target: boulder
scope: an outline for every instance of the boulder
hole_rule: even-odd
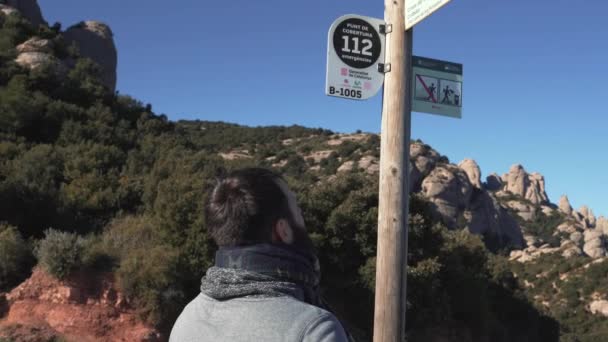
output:
[[[549,206],[543,205],[542,204],[541,209],[542,213],[547,216],[550,216],[554,214],[555,213],[555,209]]]
[[[455,228],[457,224],[457,218],[467,207],[470,201],[473,188],[465,172],[461,169],[453,165],[440,165],[432,170],[430,174],[422,181],[422,194],[433,203],[437,213],[441,216],[446,224],[450,228]]]
[[[457,166],[464,170],[468,177],[471,184],[478,189],[482,189],[481,180],[481,171],[478,165],[475,160],[469,159],[465,159]]]
[[[598,258],[606,256],[606,245],[604,236],[602,232],[594,229],[584,230],[584,243],[583,250],[585,254],[592,258]]]
[[[599,314],[608,317],[608,301],[606,300],[595,300],[590,303],[589,308],[592,314]]]
[[[364,170],[366,173],[371,174],[378,173],[379,171],[379,161],[377,157],[369,155],[366,155],[361,158],[358,162],[358,166],[359,168]]]
[[[113,34],[109,27],[101,22],[93,21],[86,21],[71,27],[62,34],[68,44],[76,43],[82,57],[90,58],[102,68],[102,82],[113,92],[115,91],[117,78],[116,74],[117,70],[117,52],[113,38]]]
[[[495,191],[499,190],[503,187],[503,183],[501,178],[500,177],[500,176],[495,173],[494,173],[486,177],[486,182],[485,186],[487,190],[491,191]]]
[[[562,250],[562,256],[565,258],[570,258],[575,256],[579,256],[583,255],[582,249],[576,244],[573,242],[569,240],[563,240],[560,247]]]
[[[10,15],[12,14],[19,13],[19,11],[12,7],[6,5],[0,4],[0,12],[6,15]],[[0,21],[1,23],[1,19]]]
[[[51,54],[53,53],[53,42],[47,39],[42,39],[38,37],[34,37],[21,44],[16,47],[16,51],[20,54],[25,53],[30,53],[35,52]]]
[[[573,209],[571,205],[567,196],[566,195],[562,195],[560,199],[558,207],[561,212],[568,216],[572,215],[573,211]]]
[[[6,5],[16,9],[20,12],[22,16],[29,20],[35,27],[37,27],[42,24],[46,25],[47,24],[43,17],[41,10],[36,0],[6,0]]]
[[[582,246],[584,242],[584,234],[578,231],[574,231],[576,232],[571,233],[569,237],[569,240],[573,242],[576,246]]]

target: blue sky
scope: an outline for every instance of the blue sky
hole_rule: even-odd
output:
[[[558,202],[560,194],[568,194],[575,209],[586,203],[599,215],[608,215],[608,184],[606,180],[608,136],[608,66],[608,28],[605,24],[608,2],[601,0],[546,0],[524,1],[454,0],[415,28],[414,54],[464,64],[464,112],[462,120],[417,113],[413,114],[412,137],[422,139],[456,163],[465,158],[476,159],[482,170],[482,178],[493,172],[506,173],[512,164],[520,163],[530,172],[537,171],[545,176],[548,194],[552,202]],[[156,113],[164,113],[171,119],[219,120],[249,125],[301,125],[327,128],[340,132],[364,131],[380,132],[381,95],[362,103],[324,96],[327,31],[333,20],[342,15],[351,13],[383,18],[383,2],[370,0],[246,1],[183,0],[178,2],[151,0],[39,0],[47,22],[62,22],[64,28],[82,20],[94,19],[106,22],[112,27],[119,53],[118,90],[152,105]]]

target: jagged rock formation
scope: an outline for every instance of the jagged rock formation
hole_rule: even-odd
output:
[[[428,176],[431,171],[438,163],[441,157],[438,153],[427,145],[416,142],[410,145],[410,161],[411,165],[410,170],[410,192],[419,192],[421,188],[421,184],[423,179]]]
[[[505,190],[513,194],[518,195],[534,204],[540,204],[548,202],[548,197],[545,191],[545,184],[544,177],[537,173],[528,174],[521,165],[517,164],[512,166],[508,174],[503,175],[502,180],[506,183],[504,189]]]
[[[469,159],[465,159],[457,166],[464,170],[468,177],[471,184],[478,189],[482,189],[481,178],[481,171],[478,165],[475,160]]]
[[[565,195],[564,195],[560,198],[559,205],[559,210],[563,213],[568,216],[572,215],[573,211],[573,209],[571,205],[567,196]]]
[[[89,58],[99,65],[102,71],[101,81],[110,91],[114,92],[116,88],[117,76],[117,51],[115,46],[111,29],[103,23],[95,21],[86,21],[73,26],[62,34],[67,43],[76,45],[82,57]],[[33,38],[22,44],[17,49],[19,54],[15,61],[22,66],[33,69],[38,68],[43,65],[53,64],[58,72],[65,73],[68,67],[73,67],[73,61],[59,61],[53,54],[53,47],[51,41],[38,38]],[[0,4],[0,11],[6,14],[18,12],[35,26],[47,24],[44,20],[36,0],[8,0],[6,5]]]
[[[41,10],[36,0],[7,0],[5,4],[9,6],[20,12],[22,16],[26,18],[36,27],[42,24],[46,25],[47,24],[43,17]]]
[[[465,215],[468,230],[473,233],[496,238],[499,245],[503,246],[524,247],[524,242],[521,229],[515,219],[510,215],[506,209],[502,207],[496,197],[487,192],[479,191],[475,191],[471,202]]]
[[[113,34],[110,28],[103,23],[95,21],[86,21],[71,27],[63,33],[64,37],[69,44],[74,43],[78,46],[81,56],[86,57],[91,59],[101,66],[102,70],[102,81],[112,92],[116,89],[117,52],[113,38]]]
[[[450,228],[455,228],[457,225],[457,221],[460,214],[467,208],[471,198],[473,188],[466,173],[461,169],[454,165],[447,164],[435,167],[423,181],[422,186],[421,193],[433,203],[437,211],[443,218],[446,224]]]
[[[486,177],[486,181],[485,188],[490,191],[496,191],[502,188],[503,186],[503,182],[500,176],[495,173],[494,173]]]

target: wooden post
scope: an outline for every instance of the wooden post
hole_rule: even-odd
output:
[[[374,342],[402,342],[405,325],[405,316],[407,268],[407,222],[409,205],[408,201],[409,189],[409,155],[411,116],[411,62],[413,30],[405,31],[405,0],[385,0],[385,22],[392,26],[386,38],[386,64],[390,64],[390,71],[386,73],[383,98],[379,192],[378,240],[377,247],[374,328]]]

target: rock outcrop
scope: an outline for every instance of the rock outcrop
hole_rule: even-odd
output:
[[[519,248],[523,248],[525,244],[523,238],[521,229],[515,219],[501,206],[496,198],[488,192],[474,191],[472,200],[465,212],[465,217],[467,220],[467,229],[472,233],[494,238],[499,246],[509,246]]]
[[[540,204],[548,202],[548,197],[545,191],[545,184],[544,177],[537,173],[528,174],[522,166],[517,164],[512,166],[508,174],[503,175],[502,179],[505,184],[504,189],[505,190],[513,194],[518,195],[534,204]]]
[[[437,164],[441,157],[438,153],[427,145],[417,142],[415,142],[410,145],[410,192],[419,192],[421,189],[421,185],[424,178],[428,176],[433,169]]]
[[[47,24],[43,17],[41,10],[36,0],[6,0],[6,5],[10,6],[20,12],[22,16],[26,18],[36,27],[42,24],[46,25]]]
[[[608,219],[602,216],[601,215],[597,220],[596,227],[597,230],[603,231],[604,235],[607,235],[608,237]]]
[[[475,160],[470,159],[466,159],[457,165],[467,174],[467,175],[471,184],[472,185],[480,190],[482,188],[481,179],[481,171],[478,165]]]
[[[75,43],[79,49],[81,56],[91,59],[102,67],[102,81],[113,93],[116,87],[117,75],[116,77],[117,65],[117,51],[115,46],[111,29],[106,25],[100,22],[94,21],[86,21],[71,27],[63,33],[63,35],[68,44]]]
[[[564,214],[568,216],[572,215],[573,211],[573,209],[571,205],[567,196],[565,195],[563,195],[560,199],[559,204],[558,206],[560,211]]]
[[[435,167],[422,183],[421,193],[434,205],[436,210],[442,217],[449,228],[456,228],[458,217],[469,205],[473,188],[466,173],[461,169],[453,165],[448,164]]]
[[[500,190],[503,186],[503,182],[500,176],[495,173],[494,173],[486,177],[486,182],[485,186],[487,190],[491,191],[495,191]]]
[[[606,300],[595,300],[590,303],[589,308],[590,312],[594,314],[599,314],[608,317],[608,301]]]
[[[53,42],[47,39],[43,39],[36,37],[34,37],[17,46],[16,49],[18,55],[15,62],[24,67],[34,70],[42,67],[43,66],[51,66],[55,72],[61,75],[66,73],[67,69],[65,65],[58,59],[54,56],[53,49]]]
[[[589,229],[584,231],[584,245],[583,250],[585,254],[592,258],[598,258],[606,256],[606,240],[603,232],[593,229]]]

